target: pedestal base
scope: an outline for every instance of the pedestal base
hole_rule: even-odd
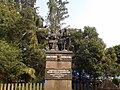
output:
[[[72,67],[71,69],[72,65],[72,52],[70,51],[56,51],[50,50],[52,51],[46,51],[46,62],[45,77],[45,83],[44,90],[72,90]]]
[[[44,90],[72,90],[72,81],[70,80],[46,80],[45,83]]]

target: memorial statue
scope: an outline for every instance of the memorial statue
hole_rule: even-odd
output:
[[[53,29],[50,33],[49,31],[48,38],[49,50],[56,50],[56,34],[57,33],[53,32]]]
[[[64,42],[62,32],[60,29],[57,36],[58,42],[57,43],[58,47],[58,51],[59,49],[60,51],[64,49]]]
[[[63,35],[64,45],[64,50],[69,50],[70,38],[69,37],[70,35],[68,31],[66,30],[68,29],[64,29]]]
[[[50,30],[52,31],[48,34],[48,38],[49,50],[59,50],[60,51],[65,50],[69,50],[70,39],[69,38],[70,34],[68,33],[67,29],[64,29],[63,33],[62,30],[59,30],[58,33],[53,32],[53,30]]]

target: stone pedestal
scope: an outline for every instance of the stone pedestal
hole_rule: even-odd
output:
[[[70,51],[59,51],[49,50],[51,51],[47,51],[46,54],[46,62],[45,77],[45,83],[44,90],[72,90],[72,71],[71,67],[72,63],[72,52]]]

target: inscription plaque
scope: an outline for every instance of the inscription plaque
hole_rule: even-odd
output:
[[[61,58],[65,58],[70,59],[68,58],[72,59],[72,57],[70,56],[60,56]],[[46,56],[46,58],[57,58],[57,56]]]
[[[66,61],[71,61],[72,60],[72,56],[68,55],[63,55],[65,56],[61,55],[47,55],[46,58],[46,60],[49,60],[47,61],[52,60],[50,61],[54,60],[58,60],[59,59],[61,61],[65,60]]]
[[[46,56],[46,58],[57,58],[57,56]]]
[[[46,72],[45,76],[46,74],[46,79],[64,79],[65,80],[72,79],[72,73],[71,75],[72,71],[71,69],[46,69],[45,74]]]

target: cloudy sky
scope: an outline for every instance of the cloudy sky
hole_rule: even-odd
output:
[[[65,20],[65,23],[68,23],[66,24],[71,26],[69,27],[76,28],[81,28],[81,29],[85,26],[87,26],[96,27],[98,34],[99,32],[99,37],[102,38],[105,43],[106,43],[107,47],[115,46],[120,44],[120,0],[69,0],[69,4],[67,6],[69,14],[70,15],[68,19]],[[46,2],[49,0],[37,0],[36,6],[40,7],[39,10],[40,16],[41,14],[44,19],[46,15],[47,17],[47,11],[48,13]]]

